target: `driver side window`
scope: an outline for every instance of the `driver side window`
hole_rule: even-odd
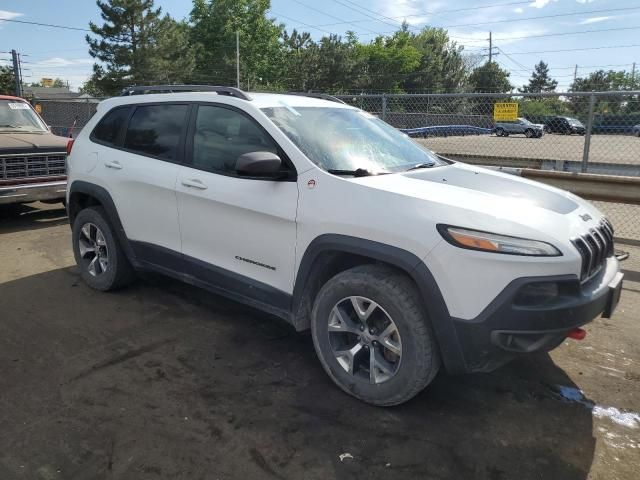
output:
[[[257,123],[240,113],[230,109],[216,106],[200,105],[197,112],[193,142],[192,167],[217,173],[235,174],[235,164],[240,155],[251,152],[266,151],[278,154],[278,148],[268,135],[263,131]]]

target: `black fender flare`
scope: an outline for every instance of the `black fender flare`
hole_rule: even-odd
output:
[[[114,202],[108,191],[104,188],[98,185],[83,181],[77,180],[69,186],[69,205],[67,205],[67,209],[69,216],[70,225],[73,227],[76,212],[74,212],[73,198],[74,194],[83,194],[95,198],[101,205],[104,209],[119,241],[129,261],[134,267],[138,266],[137,260],[120,219]]]
[[[350,253],[355,255],[364,256],[395,267],[404,272],[411,277],[417,286],[434,331],[443,360],[449,373],[461,373],[466,371],[466,364],[453,322],[439,287],[435,279],[429,269],[421,259],[412,253],[400,248],[367,239],[337,234],[325,234],[317,237],[308,246],[302,258],[297,272],[292,301],[292,310],[294,318],[301,304],[307,283],[310,279],[315,262],[321,254],[328,252]]]

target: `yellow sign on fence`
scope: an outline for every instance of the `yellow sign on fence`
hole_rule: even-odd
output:
[[[519,106],[517,102],[504,102],[500,103],[494,103],[494,110],[493,115],[495,121],[515,121],[518,117],[518,106]]]

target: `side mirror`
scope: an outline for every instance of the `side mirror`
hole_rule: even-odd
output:
[[[259,151],[246,153],[238,157],[235,166],[236,172],[242,175],[257,177],[273,177],[280,173],[282,162],[279,156],[271,152],[265,151]]]

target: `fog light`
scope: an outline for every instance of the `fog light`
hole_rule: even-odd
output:
[[[528,284],[521,288],[515,298],[515,304],[523,306],[533,306],[544,305],[553,302],[557,297],[559,293],[558,283],[545,282],[543,283],[534,283]]]

